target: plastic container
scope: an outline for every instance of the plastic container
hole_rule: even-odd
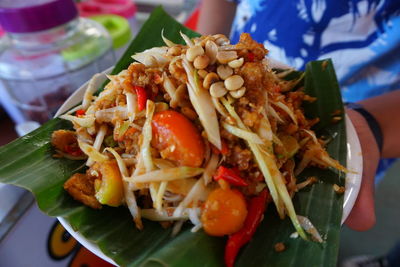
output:
[[[135,4],[134,4],[133,0],[86,0],[78,3],[79,14],[83,17],[90,17],[99,15],[110,14],[121,16],[127,19],[131,28],[132,36],[136,35],[138,31],[138,26],[136,18],[136,13],[137,9]]]
[[[113,43],[113,48],[115,52],[117,58],[120,58],[127,48],[129,44],[132,37],[131,29],[127,19],[123,17],[116,15],[110,14],[105,15],[100,15],[88,17],[103,25],[109,33],[112,39]]]
[[[23,121],[34,121],[42,123],[51,118],[67,97],[94,74],[107,68],[115,63],[115,56],[112,47],[112,41],[107,31],[99,24],[91,20],[78,17],[78,12],[73,0],[38,0],[34,1],[16,0],[0,0],[0,23],[7,34],[0,39],[0,79],[4,87],[1,94],[18,108],[19,114],[11,114],[17,111],[5,107],[17,124]]]

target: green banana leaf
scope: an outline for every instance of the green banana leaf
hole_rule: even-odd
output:
[[[145,221],[143,231],[137,230],[127,209],[105,207],[99,211],[88,208],[73,200],[62,188],[63,183],[73,173],[84,170],[83,162],[52,158],[53,150],[50,144],[51,133],[58,129],[67,129],[71,127],[68,122],[58,119],[53,119],[35,131],[7,145],[0,148],[0,182],[16,185],[27,189],[33,193],[41,210],[47,215],[64,217],[74,229],[99,246],[102,251],[121,266],[223,266],[223,255],[226,238],[217,238],[208,236],[201,231],[192,234],[188,223],[176,237],[171,237],[171,229],[164,229],[157,223]],[[317,177],[322,181],[299,192],[293,200],[298,214],[308,217],[320,232],[325,242],[321,244],[290,237],[294,230],[289,219],[280,220],[271,204],[263,220],[254,237],[242,250],[238,256],[236,266],[336,266],[343,201],[343,196],[335,193],[332,188],[333,183],[344,184],[344,175],[327,169],[310,168],[305,171],[300,180],[312,175]],[[319,117],[321,121],[318,126],[318,133],[335,137],[328,145],[328,153],[344,165],[346,160],[346,137],[344,120],[334,124],[330,123],[332,111],[343,108],[339,89],[332,63],[328,60],[311,62],[307,65],[304,85],[307,93],[319,99],[305,108],[309,117]],[[115,73],[127,67],[131,60],[130,55],[150,47],[163,45],[160,34],[163,27],[166,37],[175,42],[180,42],[179,30],[193,37],[197,34],[183,27],[164,12],[161,8],[157,8],[153,13],[114,70]],[[284,252],[276,253],[273,246],[278,242],[283,242],[287,248]]]

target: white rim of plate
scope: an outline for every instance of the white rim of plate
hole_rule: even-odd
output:
[[[346,179],[345,186],[346,190],[344,195],[343,210],[341,224],[343,224],[347,218],[357,198],[361,184],[363,163],[360,143],[354,127],[347,115],[346,115],[347,151],[347,168],[353,172],[346,175]],[[96,244],[86,238],[81,234],[73,229],[69,223],[63,217],[57,217],[57,218],[64,228],[80,243],[94,254],[113,265],[117,265],[114,261],[103,253]],[[57,117],[71,109],[82,101],[85,90],[89,82],[86,82],[68,98],[56,113],[55,117]],[[96,81],[95,86],[98,87],[107,79],[106,75],[110,73],[113,67],[112,67],[102,72],[100,77]],[[271,65],[285,68],[287,66],[277,62],[270,60]]]

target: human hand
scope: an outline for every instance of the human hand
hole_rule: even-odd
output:
[[[354,230],[361,231],[365,231],[374,226],[376,220],[375,216],[374,193],[374,182],[376,171],[380,158],[380,153],[373,134],[363,116],[353,110],[346,110],[347,114],[351,120],[356,130],[361,146],[363,157],[363,173],[361,185],[359,193],[353,208],[345,222],[348,227]]]

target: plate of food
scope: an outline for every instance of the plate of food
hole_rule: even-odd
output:
[[[58,112],[59,116],[32,133],[0,149],[0,158],[3,163],[0,173],[0,181],[21,186],[33,192],[42,211],[51,216],[56,216],[71,234],[100,257],[112,263],[125,266],[205,266],[243,266],[247,265],[290,266],[336,266],[340,226],[354,203],[359,188],[362,160],[358,140],[350,121],[345,119],[343,106],[333,67],[329,60],[308,63],[305,73],[274,65],[264,58],[268,51],[245,33],[238,44],[231,44],[224,35],[200,36],[184,28],[166,15],[161,9],[157,9],[116,67],[96,76],[73,95]],[[167,24],[165,35],[157,36]]]
[[[350,170],[354,171],[346,174],[346,182],[344,196],[342,222],[343,223],[349,214],[354,204],[359,190],[361,181],[359,173],[362,173],[362,160],[360,147],[354,127],[348,117],[346,115],[346,132],[348,137],[347,154],[347,165]],[[68,232],[83,245],[95,254],[108,262],[116,265],[116,263],[102,252],[97,245],[89,241],[78,232],[73,230],[69,223],[63,217],[58,217],[60,222]],[[75,92],[65,103],[60,109],[56,115],[57,116],[61,116],[71,110],[82,109],[79,105],[81,103],[89,84],[88,82]],[[113,70],[110,68],[94,79],[92,83],[93,88],[98,88],[108,80],[107,75]],[[288,67],[282,64],[276,63],[271,60],[269,65],[274,68],[284,69],[288,69]]]

